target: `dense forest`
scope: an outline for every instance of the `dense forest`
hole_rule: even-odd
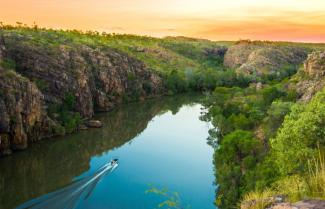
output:
[[[288,201],[295,201],[305,198],[325,198],[325,161],[323,153],[325,142],[325,93],[323,89],[325,72],[325,54],[319,51],[325,50],[325,44],[310,44],[243,40],[236,42],[219,42],[181,37],[167,37],[162,39],[142,36],[113,34],[94,32],[56,30],[40,28],[36,25],[31,27],[19,23],[15,26],[1,24],[0,33],[0,99],[1,117],[9,120],[0,120],[0,139],[5,142],[0,147],[0,153],[4,155],[16,150],[25,149],[30,140],[35,141],[54,135],[61,135],[77,131],[86,120],[92,117],[95,112],[109,110],[119,104],[140,100],[156,96],[180,94],[184,92],[199,91],[205,94],[204,104],[205,110],[201,117],[202,120],[211,122],[214,126],[207,141],[215,150],[214,158],[216,182],[218,186],[215,204],[222,208],[264,208],[273,203],[275,195],[284,195]],[[33,105],[40,101],[37,107],[41,113],[25,113],[34,117],[25,117],[8,110],[8,106],[15,104],[13,94],[22,96],[31,94],[34,99]],[[108,76],[119,78],[108,81],[103,78],[104,70],[106,66],[113,66],[116,71]],[[26,87],[33,89],[28,93],[22,93]],[[61,83],[61,79],[65,79],[70,85]],[[42,122],[35,124],[34,119]],[[16,130],[23,130],[18,135]]]

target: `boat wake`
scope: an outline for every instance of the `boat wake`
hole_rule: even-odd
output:
[[[47,194],[35,199],[29,201],[24,203],[15,209],[73,209],[77,207],[78,200],[84,200],[91,196],[91,195],[99,181],[106,175],[113,172],[117,168],[119,160],[115,159],[107,163],[98,169],[95,173],[91,175],[78,180],[67,186],[61,189]]]

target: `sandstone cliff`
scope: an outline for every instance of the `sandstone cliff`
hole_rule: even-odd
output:
[[[226,67],[236,69],[238,73],[242,73],[250,75],[256,75],[258,76],[267,75],[275,77],[281,76],[281,74],[286,73],[287,69],[286,68],[302,64],[306,58],[308,53],[307,49],[300,47],[296,47],[285,45],[278,45],[271,43],[263,42],[259,42],[241,41],[234,45],[229,48],[225,55],[224,64]]]
[[[310,101],[313,96],[325,86],[325,51],[322,52],[321,51],[310,53],[304,64],[304,68],[302,72],[300,72],[300,76],[299,81],[296,85],[296,88],[301,101]]]
[[[0,36],[0,142],[0,155],[8,154],[13,150],[25,149],[30,142],[58,134],[64,134],[64,128],[60,122],[60,111],[62,112],[62,106],[68,106],[61,115],[62,120],[66,120],[66,113],[74,112],[79,114],[81,118],[91,118],[95,111],[108,111],[118,104],[126,101],[141,99],[161,94],[165,91],[160,76],[149,69],[143,63],[120,52],[107,47],[92,48],[82,44],[61,43],[56,45],[50,45],[33,41],[33,37],[3,32]]]

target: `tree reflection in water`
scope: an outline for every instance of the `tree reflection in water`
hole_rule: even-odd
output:
[[[74,209],[78,204],[80,200],[84,200],[90,197],[96,186],[99,181],[105,176],[110,173],[114,171],[118,164],[112,164],[109,162],[100,168],[93,174],[87,177],[82,178],[63,188],[57,191],[52,192],[35,199],[29,201],[17,207],[16,209],[45,209],[43,208],[50,209]]]

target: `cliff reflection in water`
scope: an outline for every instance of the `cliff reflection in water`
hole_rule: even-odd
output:
[[[107,163],[101,167],[95,172],[91,175],[82,178],[75,181],[71,184],[63,188],[40,197],[26,202],[16,208],[17,209],[73,209],[77,207],[78,203],[82,200],[88,199],[91,195],[94,190],[103,177],[110,173],[114,171],[118,164],[112,161]]]
[[[45,194],[59,189],[71,183],[75,177],[79,176],[90,168],[89,164],[92,156],[98,155],[129,142],[146,128],[151,119],[155,116],[169,110],[176,114],[182,105],[196,102],[199,98],[198,96],[188,95],[174,97],[160,98],[138,103],[131,104],[123,106],[111,112],[97,115],[96,117],[104,122],[103,128],[84,131],[68,136],[51,140],[47,140],[34,144],[27,150],[5,158],[0,159],[0,208],[11,209],[27,201]]]

